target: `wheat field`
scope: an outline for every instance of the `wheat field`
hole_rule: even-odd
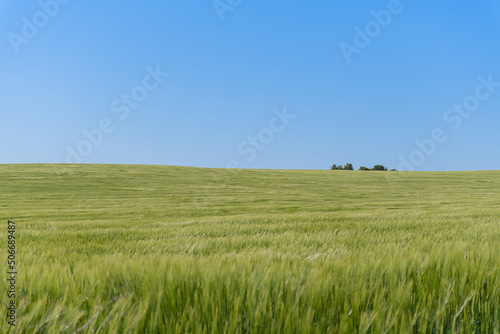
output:
[[[2,332],[9,333],[446,333],[500,333],[500,171],[452,172],[408,172],[210,169],[166,166],[35,164],[31,165],[0,165],[0,205],[5,273],[7,262],[7,219],[16,222],[17,271],[16,294],[17,311],[16,327],[9,326],[5,316],[0,321]],[[3,279],[1,289],[2,303],[7,306],[7,282]]]

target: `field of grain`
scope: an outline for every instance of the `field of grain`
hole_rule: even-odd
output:
[[[7,219],[15,220],[17,228],[17,327],[10,329],[4,316],[0,321],[2,332],[33,333],[163,333],[500,333],[500,171],[462,172],[393,172],[293,170],[233,170],[131,165],[0,165],[0,215],[3,227],[0,248],[7,266]],[[1,280],[2,303],[7,303],[7,283]]]

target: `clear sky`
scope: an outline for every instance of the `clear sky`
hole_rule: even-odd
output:
[[[500,169],[500,6],[497,1],[444,0],[440,1],[409,0],[393,1],[271,1],[259,0],[133,1],[57,0],[28,1],[0,0],[0,92],[0,163],[68,162],[154,164],[213,167],[328,169],[331,164],[353,163],[355,168],[383,164],[390,168],[422,170],[455,170]]]

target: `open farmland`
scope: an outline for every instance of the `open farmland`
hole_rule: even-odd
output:
[[[500,171],[456,172],[397,172],[286,170],[232,170],[140,165],[0,165],[0,209],[2,220],[3,260],[7,259],[7,219],[16,221],[17,245],[17,326],[13,333],[72,333],[79,329],[84,333],[225,333],[409,333],[499,333],[500,326]],[[2,300],[6,305],[8,284],[2,279]],[[9,328],[3,316],[0,321],[1,329]]]

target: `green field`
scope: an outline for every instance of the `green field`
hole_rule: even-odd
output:
[[[9,332],[29,333],[98,333],[500,333],[500,171],[460,172],[393,172],[293,170],[232,170],[158,166],[116,165],[0,165],[0,200],[2,270],[7,271],[7,219],[16,221],[17,255],[17,328]],[[1,293],[3,305],[7,305],[7,282],[2,280]],[[8,332],[7,319],[0,319],[1,332]]]

